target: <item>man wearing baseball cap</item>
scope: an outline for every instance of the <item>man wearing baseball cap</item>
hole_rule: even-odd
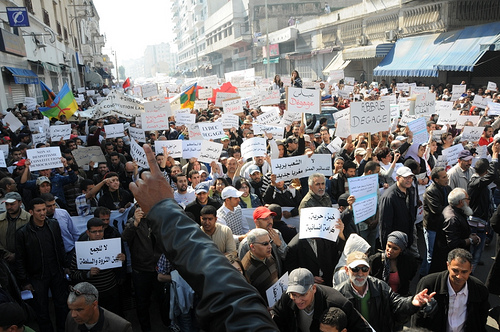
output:
[[[273,307],[271,312],[273,319],[281,331],[319,331],[320,320],[324,312],[331,307],[336,307],[342,309],[347,316],[348,320],[347,331],[372,331],[368,324],[358,312],[354,309],[353,305],[336,290],[328,286],[318,285],[314,283],[314,276],[309,270],[302,268],[297,268],[290,273],[287,291],[281,297]]]
[[[229,227],[233,233],[233,237],[237,245],[245,238],[249,230],[248,224],[243,217],[242,211],[239,205],[240,196],[244,193],[231,186],[229,186],[224,188],[221,194],[221,198],[223,199],[224,203],[217,211],[218,222]]]
[[[3,199],[6,208],[6,212],[0,214],[0,253],[2,250],[4,254],[3,258],[7,261],[12,272],[15,272],[15,231],[29,222],[31,215],[22,208],[22,198],[20,194],[16,192],[8,192]]]
[[[385,248],[387,237],[392,231],[401,231],[407,234],[409,241],[408,246],[412,246],[413,238],[414,223],[416,218],[415,192],[412,186],[414,175],[410,168],[403,166],[396,171],[396,182],[387,189],[380,198],[379,206],[380,216],[380,237],[382,248]]]
[[[449,185],[451,189],[460,188],[467,189],[467,186],[472,176],[475,172],[474,168],[471,167],[472,163],[473,156],[469,150],[462,150],[458,156],[458,163],[454,166],[447,172],[449,180]]]
[[[344,267],[349,279],[336,287],[337,290],[350,301],[353,305],[377,332],[390,332],[394,330],[399,330],[397,324],[402,322],[396,322],[395,318],[409,317],[418,311],[420,307],[426,305],[436,293],[428,295],[426,289],[414,296],[404,297],[392,291],[391,287],[383,281],[375,277],[369,276],[370,267],[367,255],[359,251],[355,251],[347,256],[346,265]]]
[[[253,215],[254,222],[257,228],[263,229],[267,231],[269,236],[272,241],[272,255],[276,263],[278,271],[278,276],[281,277],[284,272],[283,267],[283,261],[285,260],[288,249],[287,245],[282,236],[279,230],[273,228],[273,217],[277,213],[270,211],[267,207],[261,206],[256,208]],[[245,238],[240,243],[238,256],[243,258],[249,250],[249,244]]]
[[[204,206],[209,205],[213,206],[216,210],[220,208],[221,204],[216,200],[208,196],[209,187],[207,183],[201,182],[195,187],[195,191],[196,199],[190,203],[186,206],[185,211],[192,213],[196,222],[201,225],[200,216],[201,218],[201,210]]]

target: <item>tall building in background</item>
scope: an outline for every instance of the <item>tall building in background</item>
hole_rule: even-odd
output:
[[[172,52],[170,44],[166,43],[162,43],[160,44],[147,46],[147,47],[144,53],[144,77],[154,77],[158,73],[170,74],[174,74],[176,70],[177,58],[177,53]]]

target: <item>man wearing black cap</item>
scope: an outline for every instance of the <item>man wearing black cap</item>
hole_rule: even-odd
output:
[[[319,331],[320,320],[325,310],[331,307],[337,307],[343,310],[348,318],[347,331],[373,331],[362,317],[354,308],[352,304],[337,291],[330,287],[315,284],[313,274],[308,270],[304,268],[297,268],[290,273],[287,291],[283,293],[281,298],[273,307],[271,313],[274,321],[278,326],[281,331],[309,331],[314,332]]]
[[[26,320],[27,322],[27,317],[24,311],[20,305],[14,302],[6,302],[0,304],[0,332],[34,332],[34,330],[29,327],[25,326]]]
[[[200,216],[201,218],[201,210],[204,206],[209,205],[213,206],[216,210],[220,208],[221,204],[216,200],[208,196],[209,187],[207,183],[203,182],[198,184],[195,188],[195,192],[196,198],[193,202],[189,203],[186,207],[184,211],[192,213],[194,217],[194,221],[201,225]]]

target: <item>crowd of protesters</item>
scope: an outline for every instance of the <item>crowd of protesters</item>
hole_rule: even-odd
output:
[[[269,310],[271,330],[294,331],[360,330],[397,331],[406,323],[436,331],[455,331],[484,330],[488,313],[488,292],[500,295],[496,262],[485,284],[471,275],[482,261],[482,251],[492,240],[498,224],[500,203],[498,156],[500,150],[499,117],[488,114],[489,109],[473,106],[474,96],[480,96],[499,103],[499,92],[467,85],[466,93],[451,102],[458,115],[480,116],[476,123],[468,121],[462,126],[440,124],[438,112],[426,118],[429,141],[413,143],[413,133],[405,126],[395,124],[391,130],[343,137],[340,151],[332,153],[328,146],[335,137],[335,128],[328,128],[326,119],[317,114],[307,122],[296,121],[285,127],[283,140],[266,135],[269,153],[244,160],[241,151],[242,142],[255,136],[252,126],[261,112],[260,108],[244,108],[239,127],[225,129],[225,136],[217,140],[223,147],[220,158],[210,163],[171,157],[168,150],[156,154],[154,168],[160,171],[163,179],[172,189],[173,213],[180,208],[182,221],[203,233],[258,295],[267,303],[266,293],[285,273],[289,273],[288,289]],[[54,304],[56,330],[75,329],[74,322],[90,331],[99,317],[118,321],[125,316],[123,303],[126,298],[133,298],[141,331],[152,331],[150,310],[159,307],[163,324],[172,330],[195,331],[215,329],[196,314],[198,306],[206,306],[201,285],[193,285],[193,279],[183,278],[191,266],[175,262],[184,252],[167,252],[162,235],[154,231],[147,209],[143,209],[131,188],[150,169],[138,166],[131,153],[129,127],[138,127],[135,119],[111,115],[104,118],[82,120],[75,114],[74,121],[62,116],[51,121],[52,125],[71,124],[71,139],[33,145],[28,121],[44,118],[38,109],[29,111],[21,104],[9,110],[24,125],[13,133],[6,122],[0,132],[1,144],[8,145],[7,168],[0,169],[0,302],[17,303],[27,317],[35,318],[40,331],[54,331],[48,304]],[[304,207],[333,207],[340,209],[339,238],[335,242],[320,238],[303,239],[287,219],[298,217]],[[395,95],[398,100],[411,96],[408,92],[398,90],[394,79],[390,84],[383,80],[375,84],[356,83],[348,97],[337,97],[344,84],[328,86],[327,81],[319,84],[323,102],[340,110],[349,108],[351,102],[378,100],[384,95]],[[121,237],[122,249],[115,257],[123,263],[121,268],[82,270],[78,268],[75,242],[104,240]],[[313,154],[330,154],[333,173],[327,176],[318,173],[289,181],[278,181],[271,167],[274,159]],[[349,194],[348,178],[378,174],[380,189],[376,214],[364,221],[354,220],[353,207],[357,198]],[[32,171],[26,151],[51,146],[60,147],[63,167]],[[176,123],[173,116],[166,130],[146,132],[146,143],[153,146],[156,140],[189,140],[189,127]],[[71,152],[83,146],[100,146],[106,161],[79,165]],[[217,121],[225,111],[210,101],[207,108],[192,111],[196,116],[196,122]],[[439,84],[428,87],[438,101],[452,100],[452,85]],[[463,126],[485,127],[479,141],[462,140]],[[106,138],[104,125],[124,123],[124,137]],[[453,161],[443,159],[446,149],[460,144],[464,148]],[[80,302],[96,319],[79,319],[75,309]],[[303,81],[295,70],[287,86],[302,87]],[[119,225],[110,217],[114,212],[127,214],[126,223]],[[269,89],[285,89],[280,77],[276,76]],[[188,265],[209,259],[200,252]],[[412,293],[410,283],[415,277],[420,279],[416,292]],[[33,298],[21,301],[21,291],[30,291]],[[244,209],[251,209],[252,223],[246,221]],[[426,247],[424,255],[418,252],[417,242]],[[495,307],[490,314],[495,320],[500,317]],[[86,97],[84,107],[92,106],[91,97]],[[440,137],[432,134],[442,129]]]

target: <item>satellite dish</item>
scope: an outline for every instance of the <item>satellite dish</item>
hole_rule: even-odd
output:
[[[50,38],[49,41],[50,43],[54,43],[56,39],[54,32],[50,29],[50,28],[46,27],[43,29],[50,34]]]

